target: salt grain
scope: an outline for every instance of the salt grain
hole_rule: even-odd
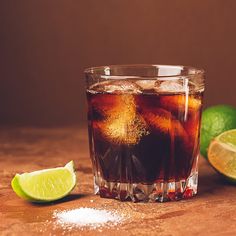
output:
[[[103,226],[107,225],[111,226],[112,225],[116,225],[122,222],[124,218],[124,217],[118,214],[117,212],[99,209],[82,207],[83,208],[79,208],[71,210],[67,210],[59,212],[57,210],[53,215],[55,219],[56,217],[57,223],[58,223],[64,227],[89,227],[94,229]]]

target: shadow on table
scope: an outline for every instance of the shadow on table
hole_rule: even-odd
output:
[[[228,182],[219,174],[213,171],[209,171],[209,173],[206,172],[202,173],[200,172],[199,178],[198,191],[198,196],[212,195],[213,194],[219,193],[225,191],[225,188],[228,187],[234,187],[235,185],[229,182]]]
[[[38,206],[43,206],[41,207],[45,206],[54,205],[66,202],[72,201],[83,198],[89,195],[90,194],[71,194],[61,199],[51,202],[31,202],[30,204]]]

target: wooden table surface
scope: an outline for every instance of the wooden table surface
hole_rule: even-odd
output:
[[[189,200],[175,202],[161,203],[143,203],[121,202],[116,200],[99,198],[99,196],[93,195],[93,187],[91,169],[91,165],[88,153],[87,131],[85,128],[73,127],[68,128],[58,128],[42,129],[36,128],[0,128],[0,235],[109,235],[181,235],[236,235],[236,186],[225,183],[212,169],[202,157],[200,163],[199,192],[197,196]],[[33,204],[25,201],[16,196],[10,187],[10,182],[15,173],[29,172],[40,169],[61,166],[71,160],[75,161],[77,171],[78,183],[72,194],[64,199],[51,204]],[[53,217],[55,211],[74,209],[80,207],[87,207],[111,210],[116,210],[121,214],[127,216],[122,224],[115,226],[110,225],[96,229],[86,228],[67,228],[57,223]]]

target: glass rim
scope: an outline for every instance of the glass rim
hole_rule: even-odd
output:
[[[103,77],[112,78],[112,77],[127,78],[131,77],[135,79],[142,78],[165,78],[186,77],[193,77],[198,75],[204,76],[205,72],[205,70],[191,66],[177,65],[154,64],[153,64],[113,64],[115,65],[100,66],[90,67],[85,69],[84,72],[86,74],[95,75]],[[179,73],[174,74],[158,75],[157,71],[155,75],[140,75],[137,73],[132,74],[134,75],[128,75],[122,74],[124,75],[115,74],[111,75],[109,70],[116,69],[153,69],[153,68],[158,70],[163,69],[175,70],[178,69]],[[185,74],[182,74],[182,71],[185,71]]]

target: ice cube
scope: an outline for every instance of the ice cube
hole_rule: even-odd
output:
[[[150,90],[154,88],[155,86],[155,84],[156,80],[138,80],[137,79],[136,84],[142,88],[144,90]]]
[[[92,110],[94,110],[97,112],[98,112],[104,116],[106,116],[110,114],[111,113],[116,112],[119,108],[120,110],[120,97],[121,95],[113,95],[112,94],[112,98],[110,94],[96,94],[96,95],[92,97],[91,102],[90,102]],[[126,95],[122,95],[123,96],[125,96]]]
[[[104,132],[107,138],[114,143],[121,144],[137,144],[139,141],[141,137],[147,131],[145,130],[146,126],[145,123],[141,120],[139,116],[137,116],[132,120],[125,119],[128,118],[122,115],[117,119],[110,119],[104,123]]]
[[[108,80],[110,81],[105,81],[95,84],[90,87],[89,91],[97,92],[110,93],[118,94],[125,93],[135,94],[142,93],[142,89],[140,86],[133,82],[124,80]]]
[[[159,132],[165,134],[170,134],[173,130],[174,135],[177,136],[181,137],[185,140],[187,136],[185,129],[183,127],[179,121],[168,111],[164,109],[160,108],[155,108],[157,109],[143,109],[142,114],[142,116],[146,122],[148,126],[152,127],[153,128],[153,132]]]
[[[117,95],[120,99],[116,106],[113,110],[113,112],[107,112],[106,114],[107,116],[105,120],[101,122],[94,123],[94,129],[103,135],[104,138],[111,142],[118,144],[137,144],[141,137],[147,133],[146,124],[142,117],[136,113],[136,107],[134,97],[131,95]]]
[[[163,93],[163,92],[170,93],[168,92],[175,93],[182,93],[187,91],[188,92],[189,87],[180,82],[182,81],[175,81],[171,80],[161,81],[157,80],[154,87],[155,91]]]
[[[182,113],[182,114],[190,112],[196,112],[201,106],[201,100],[196,98],[192,95],[178,94],[174,94],[176,95],[170,95],[160,96],[160,106],[167,110],[175,113],[178,114]]]
[[[196,142],[198,139],[200,124],[199,125],[200,117],[200,112],[193,112],[186,122],[184,122],[184,127],[186,131],[188,134],[190,141],[192,141]]]

